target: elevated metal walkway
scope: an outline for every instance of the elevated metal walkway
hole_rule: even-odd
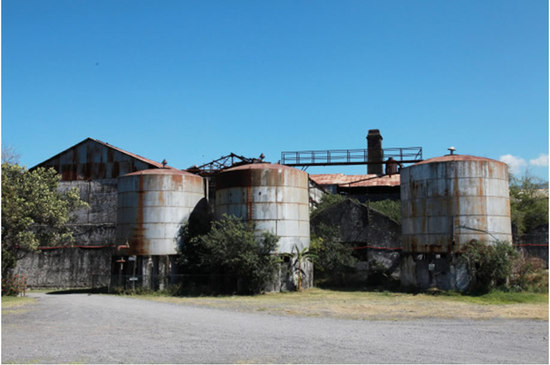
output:
[[[281,153],[281,159],[280,163],[289,166],[320,166],[343,165],[358,165],[379,164],[384,162],[391,157],[396,162],[400,164],[421,162],[423,160],[422,155],[422,147],[408,147],[404,148],[391,148],[383,149],[383,157],[382,161],[378,160],[369,160],[368,155],[368,149],[325,150],[299,151],[285,151]]]

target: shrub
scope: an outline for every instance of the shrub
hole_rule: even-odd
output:
[[[515,291],[525,291],[547,293],[548,291],[548,270],[545,270],[545,263],[542,259],[534,257],[528,257],[523,254],[519,254],[517,258],[513,262],[512,267],[512,271],[509,284],[511,289]]]
[[[272,281],[279,262],[278,256],[274,254],[276,252],[278,237],[268,232],[259,235],[255,232],[254,225],[246,223],[236,217],[224,215],[221,220],[213,221],[208,232],[194,237],[188,237],[182,243],[182,271],[189,274],[185,287],[197,289],[203,292],[206,288],[211,292],[249,294],[259,293]],[[191,231],[183,229],[183,233]]]
[[[348,278],[351,273],[355,272],[355,265],[357,261],[353,255],[353,251],[340,241],[340,229],[336,226],[331,226],[321,223],[312,234],[310,250],[314,256],[314,276],[317,283],[324,283],[328,285],[343,285],[347,283]]]
[[[477,241],[472,241],[464,247],[463,256],[467,262],[470,274],[470,286],[469,290],[472,292],[488,292],[492,289],[504,289],[508,288],[508,281],[512,273],[513,262],[518,257],[518,253],[514,249],[509,243],[497,241],[493,244]]]
[[[2,278],[2,296],[16,296],[26,291],[27,285],[26,277],[17,274]]]

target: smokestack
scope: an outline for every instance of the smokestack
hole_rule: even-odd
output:
[[[372,174],[383,175],[383,160],[382,137],[378,129],[372,129],[368,131],[367,139],[368,153],[368,158],[367,173]]]

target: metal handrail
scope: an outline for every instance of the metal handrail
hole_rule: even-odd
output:
[[[391,157],[397,162],[402,163],[410,163],[422,161],[422,147],[408,147],[404,148],[391,148],[383,149],[383,161],[368,161],[368,149],[353,149],[331,150],[288,151],[281,152],[281,164],[292,166],[332,165],[342,165],[365,164],[380,163]]]

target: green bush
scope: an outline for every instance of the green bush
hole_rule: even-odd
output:
[[[492,289],[506,289],[508,281],[512,272],[513,260],[519,255],[510,244],[505,242],[496,242],[493,244],[477,241],[472,241],[464,247],[463,256],[467,261],[470,274],[470,286],[469,290],[472,292],[481,293],[488,292]]]
[[[258,236],[254,229],[254,225],[246,223],[236,217],[224,215],[221,220],[212,221],[210,230],[206,233],[191,237],[184,235],[191,231],[189,227],[182,230],[184,239],[181,245],[182,258],[181,256],[182,271],[188,275],[184,286],[185,290],[215,293],[228,293],[251,294],[260,293],[273,279],[280,260],[275,254],[277,246],[278,237],[270,233],[265,232]]]
[[[336,226],[331,226],[321,223],[312,234],[310,246],[310,250],[314,256],[314,277],[317,284],[334,285],[346,285],[351,274],[355,272],[355,265],[357,261],[353,255],[353,251],[340,241],[340,229]]]

